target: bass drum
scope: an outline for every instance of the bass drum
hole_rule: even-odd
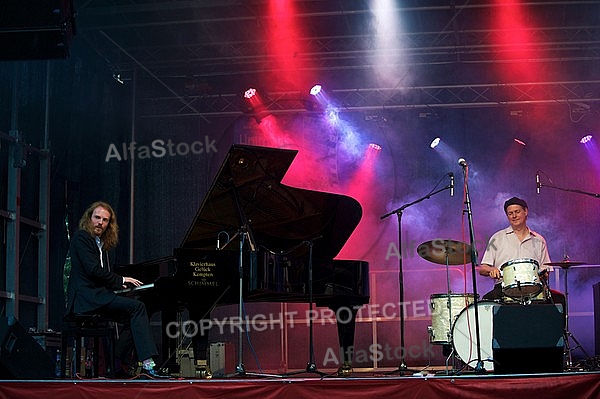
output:
[[[478,357],[477,350],[477,343],[475,323],[475,305],[471,304],[460,313],[455,322],[452,329],[453,346],[455,352],[465,364],[474,368],[477,364]],[[484,366],[487,371],[493,371],[494,367],[492,346],[493,334],[493,320],[494,310],[498,307],[502,305],[492,301],[482,301],[477,303],[480,339],[481,358]]]

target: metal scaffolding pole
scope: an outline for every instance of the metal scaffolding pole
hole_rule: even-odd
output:
[[[39,195],[38,216],[41,227],[38,233],[38,296],[40,301],[37,307],[37,328],[41,330],[47,330],[48,325],[49,259],[49,228],[50,182],[50,174],[49,139],[49,118],[51,70],[50,62],[46,60],[45,108],[44,123],[44,133],[42,146],[40,154],[39,171]]]
[[[12,140],[10,144],[10,150],[8,156],[8,176],[7,199],[7,210],[9,215],[7,226],[6,271],[6,286],[5,290],[6,300],[6,316],[18,318],[19,314],[19,282],[20,268],[19,255],[20,219],[20,198],[21,171],[18,156],[18,150],[21,143],[21,135],[18,129],[18,86],[20,74],[19,65],[15,63],[13,77],[13,83],[11,99],[11,129],[9,133]]]

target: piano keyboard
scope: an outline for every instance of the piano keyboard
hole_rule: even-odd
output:
[[[125,288],[123,289],[114,291],[116,294],[121,295],[125,294],[142,292],[154,288],[154,283],[150,283],[152,284],[147,284],[136,287]]]

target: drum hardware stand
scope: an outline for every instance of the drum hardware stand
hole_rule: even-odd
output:
[[[579,348],[586,355],[587,359],[591,359],[591,357],[585,350],[578,341],[568,329],[568,269],[572,266],[585,264],[583,263],[570,261],[568,256],[565,254],[563,261],[553,264],[552,261],[549,265],[554,266],[556,265],[565,270],[565,310],[564,308],[565,316],[565,350],[567,367],[572,367],[572,359],[571,352]],[[594,193],[581,190],[559,187],[552,184],[542,184],[539,180],[539,176],[541,172],[539,169],[536,173],[537,193],[539,194],[541,187],[547,187],[566,192],[570,192],[590,196],[599,199],[600,197],[600,193]],[[569,342],[569,337],[578,345],[571,350]]]
[[[548,271],[546,268],[545,270],[539,273],[540,279],[542,283],[542,289],[543,293],[545,289],[545,291],[548,299],[552,305],[556,305],[553,297],[547,280],[548,276]],[[565,309],[563,309],[564,313]]]
[[[443,349],[444,347],[448,347],[450,348],[450,352],[445,358],[445,374],[448,375],[452,375],[456,369],[456,354],[454,348],[452,344],[443,344]],[[452,359],[452,366],[451,368],[449,367],[450,359]],[[451,374],[450,370],[454,371]],[[441,351],[444,353],[444,350]]]
[[[456,361],[454,347],[452,343],[453,341],[452,333],[453,317],[452,311],[451,290],[451,286],[449,274],[449,249],[447,245],[445,248],[445,265],[447,281],[447,306],[449,318],[449,331],[447,337],[451,350],[450,354],[446,357],[445,364],[446,375],[450,375],[449,364],[451,358],[452,360],[452,370],[455,371],[455,365]],[[465,305],[468,306],[468,304]]]
[[[564,265],[560,266],[565,272],[565,310],[564,308],[565,316],[565,330],[564,334],[565,352],[565,359],[567,368],[573,368],[572,356],[572,352],[579,349],[583,352],[587,359],[591,359],[591,357],[576,338],[569,330],[568,297],[568,273],[569,269],[572,265],[568,263],[568,256],[565,256]],[[573,348],[571,348],[569,339],[571,340],[577,345]]]
[[[438,264],[444,264],[446,268],[447,290],[446,294],[439,294],[439,298],[446,298],[446,309],[448,309],[448,325],[449,331],[446,332],[446,341],[437,342],[433,341],[434,344],[443,344],[442,354],[446,359],[446,374],[450,374],[448,370],[451,356],[453,359],[453,369],[456,369],[456,357],[452,356],[456,353],[453,343],[453,337],[452,330],[458,316],[452,314],[453,308],[452,293],[450,284],[449,269],[449,265],[456,265],[465,264],[465,256],[467,252],[467,245],[462,242],[451,240],[437,240],[425,242],[419,245],[417,249],[418,254],[425,259]],[[430,326],[428,330],[431,338],[435,338],[435,333],[434,326]],[[465,301],[465,307],[469,306],[468,299],[469,295],[462,296]],[[442,252],[444,254],[443,259],[435,254]],[[430,306],[434,309],[434,301]],[[434,318],[432,316],[432,323],[435,324]],[[443,247],[443,251],[438,250]],[[446,317],[446,315],[441,316]]]
[[[394,214],[397,214],[398,226],[398,239],[399,249],[398,271],[399,299],[401,304],[404,304],[404,292],[403,269],[402,242],[402,214],[404,209],[430,198],[435,195],[445,190],[454,188],[452,179],[451,184],[416,200],[406,204],[380,217],[380,221]],[[417,373],[420,370],[413,370],[408,368],[405,362],[405,336],[405,323],[404,306],[400,306],[400,334],[401,356],[400,363],[397,369],[390,373],[398,373],[401,375]],[[453,175],[450,176],[453,179]]]
[[[462,167],[464,180],[465,202],[468,219],[470,238],[471,264],[472,282],[474,297],[474,308],[477,354],[477,364],[474,370],[475,374],[485,374],[486,372],[481,355],[481,342],[479,322],[478,302],[478,298],[476,276],[477,254],[475,246],[475,240],[471,204],[468,183],[468,165],[463,158],[459,159],[459,163]]]

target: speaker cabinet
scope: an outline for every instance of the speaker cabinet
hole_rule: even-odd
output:
[[[2,0],[0,4],[0,60],[19,60],[64,58],[69,55],[69,46],[75,31],[73,0]]]
[[[533,304],[528,306],[518,305],[506,305],[497,307],[494,311],[493,326],[493,339],[492,344],[495,374],[540,373],[555,373],[564,371],[564,321],[562,305],[540,304]]]
[[[53,361],[50,356],[37,342],[34,338],[27,333],[22,325],[13,317],[0,317],[0,379],[49,379],[54,378],[55,366]]]

